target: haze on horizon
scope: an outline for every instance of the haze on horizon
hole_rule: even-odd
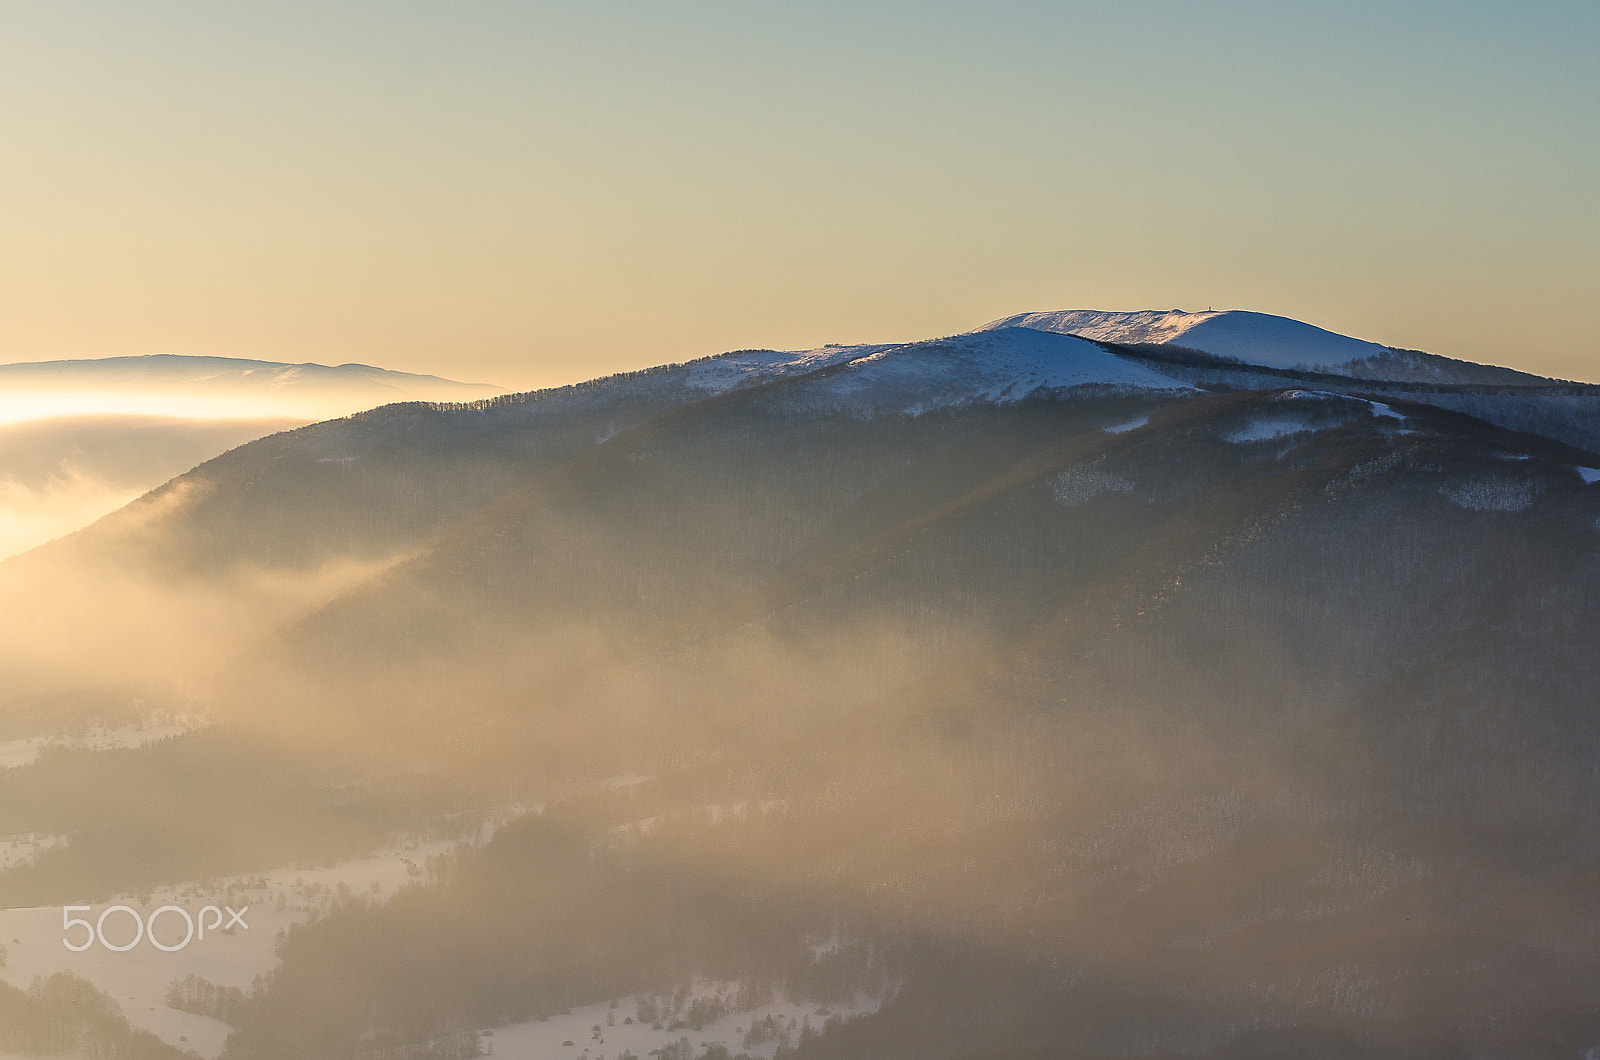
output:
[[[148,357],[0,365],[0,561],[81,528],[179,474],[231,448],[268,434],[401,401],[469,401],[500,394],[499,388],[353,365],[330,367],[200,358]]]
[[[1347,335],[1569,378],[1599,380],[1600,324],[1587,312],[1600,278],[1600,210],[1593,195],[1600,105],[1600,11],[1591,4],[1206,4],[823,5],[819,7],[289,4],[268,8],[19,3],[0,10],[2,180],[0,362],[172,352],[339,364],[352,361],[527,389],[744,347],[808,348],[828,342],[900,341],[966,330],[1007,313],[1054,309],[1239,308],[1292,316]]]

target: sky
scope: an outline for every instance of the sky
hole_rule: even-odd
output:
[[[740,348],[912,340],[959,332],[1012,312],[1055,309],[1235,308],[1278,313],[1373,341],[1598,382],[1600,371],[1600,3],[1578,2],[1099,3],[730,3],[84,2],[6,0],[0,17],[0,362],[167,352],[371,365],[525,389]]]

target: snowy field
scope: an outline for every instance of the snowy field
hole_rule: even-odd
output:
[[[57,746],[98,750],[136,747],[185,733],[196,726],[182,720],[144,723],[117,727],[92,727],[80,736],[39,736],[0,742],[0,768],[10,768],[27,765],[35,761],[47,746]]]
[[[66,836],[46,833],[29,832],[0,836],[0,871],[32,864],[42,852],[66,844]]]
[[[1146,425],[1149,421],[1149,415],[1141,415],[1120,423],[1102,428],[1103,432],[1114,434],[1122,434]]]
[[[1226,436],[1226,440],[1232,443],[1240,443],[1269,440],[1304,433],[1308,433],[1317,429],[1301,420],[1280,418],[1259,420]]]
[[[168,1042],[214,1059],[232,1030],[218,1020],[170,1009],[163,1000],[170,983],[192,973],[218,984],[248,991],[254,979],[276,965],[276,935],[327,907],[343,892],[385,898],[409,880],[421,878],[426,858],[448,851],[451,842],[401,843],[373,855],[324,868],[222,878],[214,882],[159,889],[150,894],[97,905],[70,915],[95,921],[110,905],[127,904],[148,921],[152,911],[173,904],[196,916],[207,905],[243,910],[246,928],[211,933],[174,952],[163,952],[146,937],[126,952],[113,952],[98,944],[83,952],[69,951],[63,940],[82,941],[84,929],[63,930],[63,909],[56,906],[0,910],[0,942],[7,950],[0,980],[23,989],[36,977],[68,971],[113,996],[132,1025],[155,1033]],[[106,918],[105,932],[115,946],[131,940],[135,931],[131,915],[117,911]],[[157,919],[156,940],[171,947],[184,937],[184,920],[169,912]]]
[[[850,1019],[875,1012],[880,1002],[860,993],[850,1004],[835,1008],[776,999],[749,1011],[731,1013],[695,1029],[666,1022],[649,1023],[638,1020],[639,1001],[633,998],[582,1007],[544,1021],[529,1021],[487,1031],[482,1043],[491,1055],[502,1060],[543,1060],[547,1058],[571,1057],[583,1060],[617,1060],[627,1051],[642,1060],[686,1038],[696,1057],[710,1044],[723,1044],[730,1053],[772,1058],[780,1043],[796,1044],[803,1026],[819,1032],[830,1018]],[[732,993],[734,985],[698,982],[693,997],[708,998]]]
[[[0,980],[24,989],[37,977],[65,971],[88,981],[115,999],[131,1024],[211,1060],[220,1054],[231,1028],[218,1020],[169,1008],[164,999],[170,984],[192,973],[218,985],[249,991],[255,978],[277,965],[276,940],[291,924],[308,920],[346,893],[385,899],[408,881],[424,878],[427,859],[450,851],[453,842],[402,842],[373,855],[324,868],[287,870],[156,890],[65,914],[60,906],[0,910],[0,942],[7,950]],[[819,1031],[831,1018],[849,1019],[874,1012],[881,1002],[864,994],[834,1008],[776,997],[749,1010],[728,1013],[695,1028],[679,1018],[697,1000],[730,1009],[739,984],[699,981],[673,1011],[670,999],[628,997],[577,1008],[548,1019],[484,1029],[483,1046],[495,1057],[538,1058],[568,1056],[585,1060],[618,1060],[626,1051],[643,1060],[686,1039],[697,1057],[707,1044],[722,1043],[732,1055],[771,1057],[781,1043],[795,1044],[806,1027]],[[177,906],[197,917],[206,905],[242,912],[246,927],[211,932],[174,952],[164,952],[147,936],[125,952],[114,952],[97,943],[81,953],[67,948],[64,938],[79,944],[87,932],[81,927],[64,930],[64,915],[96,922],[106,910],[121,903],[137,911],[145,922],[162,906]],[[114,946],[131,942],[136,932],[132,917],[121,910],[106,915],[103,934]],[[185,935],[185,920],[170,911],[157,918],[155,941],[175,947]],[[1,1053],[0,1060],[36,1060]],[[659,1015],[641,1019],[653,1004]]]

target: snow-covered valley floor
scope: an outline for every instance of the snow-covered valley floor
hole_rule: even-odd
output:
[[[577,1060],[617,1060],[627,1052],[642,1060],[686,1038],[695,1058],[703,1054],[707,1045],[722,1044],[733,1057],[741,1053],[771,1058],[781,1041],[795,1045],[804,1026],[819,1031],[832,1018],[848,1019],[876,1012],[880,1002],[861,993],[844,1006],[830,1007],[777,999],[748,1011],[729,1013],[696,1029],[665,1023],[649,1023],[638,1020],[638,999],[629,998],[577,1008],[543,1021],[530,1021],[493,1029],[482,1040],[489,1054],[501,1060],[541,1060],[568,1056]],[[696,983],[696,997],[714,996],[718,984]]]
[[[260,875],[227,877],[212,882],[165,888],[67,914],[94,922],[110,906],[126,903],[146,921],[161,906],[176,905],[196,917],[206,905],[244,910],[245,929],[214,931],[174,952],[163,952],[147,937],[125,952],[112,952],[98,943],[83,952],[72,952],[63,939],[79,944],[86,935],[81,926],[64,932],[64,913],[60,905],[0,910],[0,943],[7,953],[0,980],[24,989],[37,977],[68,971],[112,996],[134,1027],[150,1030],[169,1042],[213,1059],[220,1053],[231,1028],[217,1020],[172,1009],[163,1000],[170,984],[192,973],[220,985],[249,990],[255,977],[276,966],[276,936],[292,923],[306,921],[344,892],[385,898],[409,880],[421,877],[426,858],[449,850],[450,842],[402,842],[373,855],[318,869],[286,869]],[[107,916],[104,933],[117,945],[135,936],[132,917],[120,911]],[[157,940],[175,946],[184,936],[184,921],[168,912],[157,919]]]

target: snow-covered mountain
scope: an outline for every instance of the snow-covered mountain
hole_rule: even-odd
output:
[[[1088,387],[1118,390],[1188,390],[1188,385],[1082,339],[1024,328],[1006,328],[884,350],[849,361],[845,371],[829,382],[836,392],[863,398],[871,394],[871,404],[880,407],[895,405],[907,411],[971,401],[1004,403],[1016,401],[1034,392]]]
[[[700,359],[685,365],[684,382],[689,388],[710,393],[720,393],[746,386],[761,384],[805,374],[845,362],[899,348],[899,344],[835,345],[800,351],[742,350]]]
[[[1192,313],[1179,310],[1162,311],[1158,310],[1123,312],[1086,309],[1019,313],[990,322],[976,330],[983,331],[1012,327],[1024,327],[1064,334],[1072,334],[1093,340],[1123,343],[1168,343],[1200,323],[1220,315],[1215,312]]]
[[[38,912],[129,894],[192,894],[185,882],[351,858],[398,835],[470,837],[470,848],[412,873],[403,899],[357,888],[296,929],[269,976],[203,982],[214,950],[158,955],[225,1060],[478,1055],[515,1049],[527,1028],[613,1056],[625,1040],[687,1058],[694,1018],[743,1024],[749,1055],[777,1053],[776,1028],[755,1016],[777,982],[820,1018],[799,1053],[815,1060],[1171,1056],[1584,1056],[1599,1039],[1600,946],[1595,937],[1600,677],[1600,390],[1390,350],[1380,357],[1306,325],[1251,314],[1087,316],[1053,327],[1001,326],[927,342],[727,354],[487,401],[401,403],[270,435],[219,455],[79,533],[0,563],[0,737],[30,747],[92,719],[205,714],[213,725],[136,748],[56,747],[0,776],[0,836],[26,837],[31,863],[0,867],[0,905]],[[62,938],[42,928],[11,941],[0,1006],[52,1017],[27,977]],[[486,840],[478,824],[539,807]],[[202,1043],[162,1020],[172,1050]]]
[[[835,347],[793,353],[742,351],[691,364],[685,381],[690,387],[717,392],[789,378],[814,403],[866,413],[915,413],[967,403],[1009,404],[1036,392],[1091,388],[1119,391],[1182,391],[1189,385],[1084,339],[1021,327],[984,331],[904,345]]]
[[[1263,313],[1236,311],[1190,313],[1179,310],[1166,311],[1112,312],[1092,310],[1022,313],[986,324],[978,330],[1025,327],[1121,344],[1160,344],[1178,346],[1264,367],[1334,371],[1349,370],[1363,362],[1391,355],[1391,348],[1372,342],[1340,335],[1297,320]]]
[[[838,372],[819,374],[806,385],[824,391],[837,403],[879,411],[916,411],[973,401],[1007,403],[1038,391],[1091,387],[1137,390],[1184,390],[1188,385],[1080,338],[1027,327],[988,329],[942,339],[896,345],[834,346],[799,352],[740,351],[692,363],[686,382],[692,387],[720,393],[740,386],[797,378],[840,365]]]

